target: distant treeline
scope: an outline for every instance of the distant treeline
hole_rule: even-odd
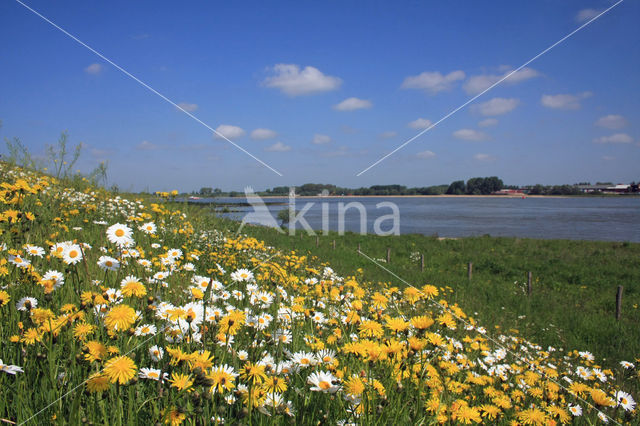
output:
[[[518,190],[531,195],[585,195],[585,191],[580,186],[590,186],[586,181],[572,185],[543,185],[539,184],[526,186],[505,185],[500,178],[493,176],[491,177],[474,177],[466,181],[460,180],[447,184],[422,187],[409,187],[401,185],[374,185],[369,187],[353,188],[345,188],[330,184],[321,184],[309,183],[295,187],[295,194],[301,196],[315,196],[319,195],[336,196],[346,195],[367,196],[424,195],[440,195],[444,194],[459,195],[487,195],[502,190]],[[224,192],[218,188],[202,187],[196,194],[207,197],[216,196],[244,196],[243,192],[234,191]],[[258,192],[259,195],[268,196],[288,196],[290,189],[286,185]],[[638,184],[631,182],[628,192],[639,192]],[[609,182],[596,182],[597,186],[613,185]],[[591,195],[601,193],[597,190],[590,192]]]

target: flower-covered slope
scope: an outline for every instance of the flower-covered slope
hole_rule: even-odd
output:
[[[429,285],[401,288],[361,281],[358,275],[340,277],[328,266],[292,252],[280,252],[253,238],[226,236],[164,203],[148,204],[116,197],[99,189],[73,190],[54,179],[2,165],[0,233],[0,359],[0,418],[12,421],[122,423],[158,422],[195,424],[222,423],[376,424],[448,423],[559,424],[575,422],[637,422],[634,397],[639,387],[635,363],[623,360],[616,371],[601,368],[590,353],[540,347],[515,335],[491,336],[459,307],[443,298],[449,289]]]

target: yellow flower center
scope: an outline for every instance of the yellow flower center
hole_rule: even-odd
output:
[[[120,229],[118,229],[115,231],[115,235],[118,237],[123,237],[125,234],[124,230]]]
[[[320,383],[319,381],[318,387],[324,390],[328,390],[331,386],[331,384],[325,381],[321,381]]]

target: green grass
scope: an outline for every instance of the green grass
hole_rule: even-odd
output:
[[[498,327],[502,330],[516,329],[523,336],[544,347],[551,345],[557,348],[587,350],[614,363],[622,359],[632,360],[640,351],[640,331],[637,326],[640,321],[640,266],[640,244],[624,242],[606,242],[485,237],[440,240],[434,237],[413,234],[385,237],[347,233],[341,236],[336,233],[318,236],[318,247],[315,237],[306,234],[291,236],[260,226],[245,226],[242,232],[266,242],[272,246],[314,256],[330,265],[340,274],[349,275],[361,267],[365,280],[390,282],[404,288],[404,283],[357,252],[358,244],[363,253],[372,258],[383,260],[382,265],[412,285],[419,286],[428,283],[442,287],[449,286],[454,291],[449,299],[460,304],[464,311],[475,316],[487,329]],[[211,222],[211,226],[234,231],[240,223],[210,215],[207,208],[189,205],[190,215]],[[618,285],[624,286],[621,321],[615,320],[615,298]],[[532,296],[528,296],[526,291],[528,270],[533,274]],[[411,260],[411,253],[424,253],[424,272],[420,266],[420,260]],[[473,262],[472,280],[468,279],[467,264]],[[385,264],[388,247],[391,251],[391,263]]]

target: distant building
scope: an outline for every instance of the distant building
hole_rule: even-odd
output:
[[[501,189],[503,190],[495,191],[491,194],[494,195],[518,195],[527,194],[528,192],[527,190],[521,189]]]
[[[626,193],[632,191],[631,185],[625,184],[618,184],[614,185],[577,185],[575,186],[584,193],[602,192],[603,193]]]

